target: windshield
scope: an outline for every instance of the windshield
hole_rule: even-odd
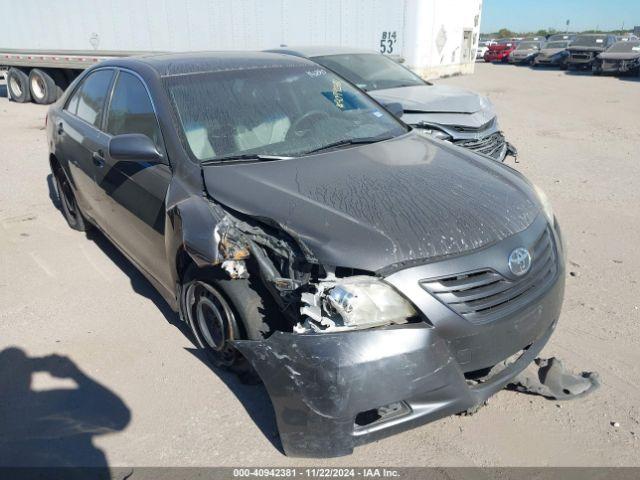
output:
[[[636,52],[640,53],[640,42],[623,41],[615,44],[608,50],[608,52],[617,53],[627,53]]]
[[[214,160],[243,155],[298,156],[338,142],[362,139],[386,139],[406,133],[407,128],[360,91],[325,69],[310,65],[301,67],[282,67],[239,70],[174,76],[165,78],[165,84],[179,119],[183,140],[194,157],[199,160]]]
[[[557,42],[552,42],[548,43],[545,47],[545,49],[563,49],[568,47],[570,42],[564,41],[555,41]]]
[[[539,42],[523,42],[518,45],[517,50],[528,50],[537,48],[541,47]]]
[[[507,39],[503,39],[496,42],[496,45],[505,46],[511,46],[515,43],[513,40]]]
[[[336,55],[313,57],[314,61],[334,71],[364,90],[374,90],[394,88],[409,86],[421,86],[428,85],[425,81],[407,69],[391,59],[379,54],[343,54]]]
[[[578,36],[573,43],[572,46],[589,47],[604,47],[606,40],[606,36],[594,36],[584,35],[582,36]]]

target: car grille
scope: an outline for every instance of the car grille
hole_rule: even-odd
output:
[[[521,278],[514,280],[507,279],[492,269],[488,269],[420,281],[421,286],[426,290],[463,317],[476,324],[486,323],[509,313],[533,301],[545,292],[556,278],[558,270],[556,253],[550,230],[546,229],[535,242],[532,248],[532,263],[530,271]]]
[[[580,60],[589,60],[592,58],[593,54],[591,53],[572,53],[571,56],[573,59]]]
[[[621,67],[622,66],[622,62],[617,61],[613,60],[606,60],[602,62],[602,67],[605,69],[617,69]]]
[[[506,143],[506,138],[499,132],[497,132],[481,139],[463,140],[454,141],[455,145],[469,149],[498,159],[501,155]]]

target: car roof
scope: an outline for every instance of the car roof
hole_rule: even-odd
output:
[[[250,69],[305,66],[313,63],[302,58],[296,58],[286,55],[274,53],[243,51],[225,51],[219,52],[164,53],[135,56],[115,59],[103,62],[99,65],[107,66],[134,67],[141,64],[152,67],[161,77],[165,77],[189,74]]]
[[[271,52],[297,56],[299,57],[310,58],[321,56],[348,54],[380,54],[373,50],[360,49],[352,47],[332,46],[283,46],[279,48],[265,50],[265,52]]]

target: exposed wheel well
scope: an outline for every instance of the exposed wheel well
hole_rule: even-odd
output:
[[[176,254],[175,265],[178,280],[181,284],[183,280],[185,272],[191,267],[195,267],[197,265],[182,246]]]

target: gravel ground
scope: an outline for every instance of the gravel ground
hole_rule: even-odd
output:
[[[55,410],[73,403],[84,416],[83,436],[50,436],[70,463],[105,462],[112,466],[332,465],[379,466],[640,466],[640,273],[640,189],[639,81],[506,66],[479,64],[475,75],[445,79],[441,83],[470,88],[489,95],[496,106],[503,129],[520,151],[519,163],[509,162],[549,193],[568,243],[569,259],[565,305],[557,332],[543,354],[560,357],[571,369],[599,371],[603,386],[588,398],[560,403],[504,390],[491,399],[488,406],[472,417],[452,417],[357,449],[351,457],[322,461],[286,458],[280,451],[272,411],[263,387],[242,385],[232,376],[211,369],[193,353],[193,345],[159,295],[106,240],[71,231],[52,203],[48,181],[47,148],[43,129],[46,107],[0,101],[0,380],[4,393],[25,398],[20,422],[0,407],[0,438],[13,428],[35,428],[46,440]]]

